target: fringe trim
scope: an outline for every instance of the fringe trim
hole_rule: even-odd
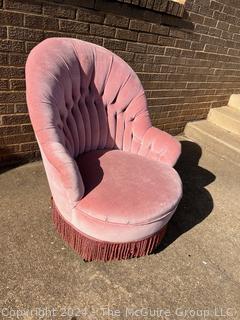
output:
[[[167,226],[164,226],[161,230],[147,238],[133,242],[121,243],[116,243],[104,241],[99,240],[91,238],[79,231],[78,231],[66,221],[58,210],[52,199],[52,218],[57,230],[61,236],[69,245],[73,249],[86,261],[107,261],[116,260],[127,259],[135,257],[139,257],[150,254],[159,244],[164,236],[166,232]]]

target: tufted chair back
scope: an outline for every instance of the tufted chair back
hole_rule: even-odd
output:
[[[44,41],[32,50],[29,56],[26,68],[27,84],[27,96],[31,120],[40,146],[47,141],[57,141],[62,147],[66,149],[71,157],[76,158],[82,153],[97,149],[109,149],[116,148],[126,151],[138,153],[141,146],[140,142],[145,132],[151,125],[149,118],[144,90],[138,78],[131,68],[120,58],[106,49],[80,40],[65,38],[51,38]]]

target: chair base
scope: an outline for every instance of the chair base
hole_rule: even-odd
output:
[[[70,224],[65,220],[52,200],[52,218],[57,230],[61,236],[69,245],[73,249],[86,261],[106,261],[126,259],[137,257],[139,257],[150,254],[160,243],[164,236],[166,232],[167,226],[165,225],[161,230],[154,234],[144,239],[133,242],[120,243],[116,243],[105,241],[98,240],[90,237],[83,233],[78,231]]]

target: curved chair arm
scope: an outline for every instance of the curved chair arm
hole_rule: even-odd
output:
[[[41,148],[45,156],[49,162],[56,170],[58,174],[59,179],[59,183],[61,183],[65,190],[68,198],[72,205],[74,206],[76,202],[82,198],[84,194],[84,186],[82,178],[76,163],[74,159],[70,156],[64,146],[59,142],[51,142],[47,141],[45,142],[40,142]]]
[[[142,145],[140,149],[139,154],[143,155],[152,159],[158,160],[171,166],[174,166],[178,159],[180,155],[181,151],[181,145],[174,137],[167,133],[159,129],[154,127],[149,127],[145,133],[142,139]]]

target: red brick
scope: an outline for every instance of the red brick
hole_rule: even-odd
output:
[[[194,74],[204,74],[204,75],[208,73],[209,73],[209,68],[207,67],[201,67],[197,68],[193,67],[192,69],[191,67],[191,73]]]
[[[9,64],[13,66],[21,66],[25,65],[27,57],[27,55],[21,54],[9,54]]]
[[[1,161],[1,164],[6,164],[6,166],[9,166],[9,164],[18,164],[28,162],[33,160],[37,160],[41,157],[39,157],[39,153],[36,151],[32,152],[25,152],[13,151],[12,145],[11,148],[9,147],[10,149],[6,156],[1,155],[0,157]],[[19,145],[18,148],[17,150],[19,150]],[[13,153],[14,152],[16,153]]]
[[[3,125],[12,125],[21,124],[30,123],[30,119],[28,115],[5,115],[3,116],[2,117],[2,121]]]
[[[28,53],[39,43],[37,42],[26,41],[25,44],[25,52]]]
[[[104,39],[103,44],[103,46],[111,50],[125,50],[126,48],[127,42],[125,41],[114,39],[110,39],[106,38],[108,39]]]
[[[105,26],[94,24],[90,24],[90,34],[92,34],[105,37],[114,37],[116,30],[114,27]]]
[[[127,28],[129,24],[129,18],[127,18],[123,16],[118,16],[110,14],[107,14],[104,23],[107,25],[114,26],[122,28]]]
[[[239,42],[240,42],[240,34],[234,34],[233,36],[233,40]]]
[[[198,13],[199,13],[204,16],[208,18],[209,18],[213,17],[214,11],[213,9],[209,8],[209,4],[208,6],[201,6]],[[205,21],[204,19],[204,24],[206,24]]]
[[[13,12],[5,11],[0,11],[0,17],[1,25],[23,26],[23,14]]]
[[[176,42],[176,47],[179,48],[186,49],[190,49],[192,42],[187,40],[177,39]]]
[[[170,31],[169,35],[172,37],[179,38],[183,39],[187,37],[187,33],[182,31],[175,28],[174,29],[170,29]]]
[[[158,35],[154,34],[146,33],[139,33],[138,41],[140,42],[147,43],[156,44],[158,40]]]
[[[240,26],[238,25],[239,26],[235,25],[231,25],[230,23],[229,28],[229,32],[234,33],[239,33],[240,31]]]
[[[49,4],[43,4],[43,11],[44,15],[48,15],[52,17],[53,16],[61,18],[75,19],[76,15],[76,9],[72,8],[73,7],[64,6]]]
[[[153,33],[157,33],[158,34],[167,36],[168,35],[170,30],[168,26],[157,24],[152,24],[151,28],[151,32]]]
[[[161,71],[161,65],[155,65],[151,63],[149,64],[145,63],[147,64],[144,64],[143,69],[144,72],[148,72],[150,73],[155,72],[157,73]]]
[[[25,15],[24,22],[24,26],[30,28],[36,29],[51,30],[58,30],[59,28],[58,20],[52,17],[45,17],[37,15]]]
[[[210,27],[216,27],[217,21],[214,19],[209,17],[205,17],[204,21],[204,25],[206,25]]]
[[[4,38],[3,39],[7,37],[7,27],[1,27],[0,25],[0,38]]]
[[[175,56],[177,57],[181,55],[181,49],[175,48],[166,48],[165,53],[168,57],[168,55],[171,56]]]
[[[89,33],[89,25],[88,23],[80,22],[65,20],[60,20],[60,30],[63,31],[74,33],[81,33],[85,34]]]
[[[6,80],[0,79],[0,90],[4,90],[2,91],[7,90],[9,89],[9,84],[8,80]],[[0,115],[1,113],[1,105],[0,107]]]
[[[183,17],[182,16],[184,12],[184,10],[183,5],[181,5],[178,3],[171,1],[169,3],[168,1],[167,13],[175,16],[179,16]]]
[[[19,104],[15,104],[15,109],[14,107],[15,113],[27,113],[28,111],[27,105],[26,103],[23,103]]]
[[[147,0],[146,8],[148,9],[152,9],[154,4],[154,0]]]
[[[144,67],[143,63],[130,62],[129,64],[135,72],[142,72],[144,68]]]
[[[117,29],[116,32],[116,38],[123,39],[123,40],[127,40],[136,41],[138,36],[138,33],[136,31],[120,29]]]
[[[162,83],[157,81],[155,82],[151,82],[147,81],[149,82],[142,82],[143,86],[145,90],[154,89],[158,89],[162,87]]]
[[[64,38],[68,37],[73,38],[73,37],[77,38],[79,34],[74,34],[71,32],[65,32],[49,31],[44,31],[45,39],[47,38],[56,37],[66,37]],[[29,44],[29,48],[31,45],[32,44]],[[80,35],[84,36],[83,34]],[[38,44],[37,42],[36,45]]]
[[[171,59],[170,57],[162,56],[155,56],[154,61],[154,63],[159,64],[169,64]]]
[[[81,7],[93,9],[97,9],[98,10],[97,6],[98,4],[97,0],[95,4],[95,0],[81,0]],[[101,11],[101,8],[100,9]]]
[[[230,4],[226,4],[223,9],[223,12],[230,15],[235,16],[236,14],[236,7],[235,9],[232,5],[231,7]]]
[[[14,113],[14,105],[12,104],[2,104],[4,105],[0,105],[0,113],[1,115],[5,114],[9,114]]]
[[[15,92],[2,91],[1,93],[0,91],[0,103],[9,103],[20,102],[24,102],[25,100],[25,92],[19,92],[15,91]],[[14,124],[14,122],[12,123],[9,123],[9,121],[11,122],[11,120],[7,118],[6,117],[6,122],[3,121],[3,119],[2,117],[3,124]],[[13,120],[14,121],[14,117]]]
[[[12,157],[14,152],[15,153],[18,152],[20,148],[19,145],[15,144],[16,145],[12,145],[6,146],[7,145],[2,145],[1,148],[0,158],[1,164],[5,161],[8,162],[5,164],[9,165],[9,161]]]
[[[10,9],[15,11],[32,12],[37,13],[41,13],[42,11],[42,6],[40,2],[31,1],[17,0],[5,0],[5,7],[6,9]]]
[[[36,30],[24,28],[14,27],[8,27],[8,33],[9,39],[19,40],[36,41],[42,41],[44,38],[44,34],[42,30]]]
[[[147,46],[148,45],[140,43],[132,42],[127,42],[127,51],[136,52],[142,53],[146,52]]]
[[[196,14],[192,12],[190,12],[190,18],[193,23],[201,23],[199,24],[203,23],[204,19],[204,16],[197,14]]]
[[[33,151],[38,150],[38,146],[37,142],[31,142],[29,143],[25,143],[20,145],[20,150],[23,151]]]
[[[206,44],[204,50],[204,51],[209,52],[217,52],[218,46],[214,45]]]
[[[131,20],[130,22],[129,29],[138,31],[149,32],[151,28],[151,23],[147,22],[143,20]]]
[[[130,52],[116,50],[115,53],[128,63],[133,61],[134,59],[134,53]]]
[[[13,145],[18,144],[22,142],[30,142],[36,139],[33,133],[29,133],[27,134],[9,135],[4,137],[0,137],[0,145]]]
[[[210,28],[209,31],[209,35],[215,36],[216,37],[220,37],[222,33],[222,30],[220,30],[216,28]]]
[[[144,9],[147,5],[147,0],[140,0],[139,2],[139,6],[144,7]]]
[[[176,73],[177,71],[177,70],[176,66],[172,65],[162,65],[160,69],[161,72],[164,73],[170,74],[171,73]]]
[[[225,44],[224,46],[230,48],[238,48],[238,43],[231,40],[227,40],[226,39]]]
[[[238,49],[234,49],[230,48],[228,51],[228,55],[232,55],[235,56],[233,55],[239,56],[240,51]]]
[[[214,11],[213,18],[217,20],[225,21],[229,20],[226,18],[228,17],[227,14],[217,11]],[[229,21],[229,23],[231,22],[233,21]]]
[[[153,9],[157,11],[164,12],[166,11],[169,3],[168,0],[162,0],[164,1],[159,2],[161,1],[154,1]]]
[[[159,55],[163,55],[165,50],[165,48],[161,46],[157,45],[152,45],[148,44],[147,47],[147,53]]]
[[[204,34],[208,34],[209,28],[210,27],[200,24],[195,24],[195,32],[197,33]]]
[[[1,66],[6,65],[8,64],[8,55],[3,53],[0,53],[0,65],[3,65]]]
[[[134,61],[138,62],[147,63],[153,63],[154,61],[154,55],[145,54],[141,54],[137,53],[135,55]]]
[[[25,84],[25,80],[21,80],[13,79],[14,80],[10,80],[10,89],[13,90],[25,90],[26,88]]]
[[[143,73],[139,72],[138,75],[141,81],[165,81],[167,80],[167,76],[166,74],[152,73]]]
[[[229,28],[229,24],[223,21],[218,21],[217,26],[217,28],[223,30],[227,31]]]
[[[201,51],[203,50],[205,44],[203,43],[205,42],[199,42],[201,43],[197,42],[192,42],[191,44],[191,48],[192,50]]]
[[[226,31],[222,31],[221,38],[229,40],[231,40],[233,37],[232,33]]]
[[[25,124],[21,125],[21,132],[24,133],[29,133],[33,132],[33,128],[31,124]]]
[[[149,102],[149,106],[168,105],[173,104],[180,104],[184,103],[185,98],[183,97],[163,97],[161,98],[152,98],[148,100]],[[170,75],[172,79],[173,77],[174,79],[174,75]]]
[[[163,46],[175,46],[176,40],[173,38],[169,37],[159,36],[158,39],[157,43]]]
[[[76,38],[77,38],[81,40],[97,44],[98,45],[103,46],[103,38],[101,37],[90,35],[85,35],[81,34],[80,36],[80,34],[78,35],[77,33]]]
[[[220,3],[215,1],[211,1],[210,8],[217,11],[222,11],[224,6],[224,5]]]
[[[227,54],[228,48],[226,47],[218,47],[217,52],[223,54]]]
[[[0,66],[0,77],[2,78],[6,78],[8,79],[13,77],[16,78],[24,78],[25,74],[25,72],[24,68],[10,67],[5,66],[3,67]]]
[[[1,137],[9,135],[18,134],[21,132],[21,126],[19,125],[7,125],[5,126],[0,126],[0,135]]]
[[[83,8],[79,8],[77,11],[77,20],[86,22],[97,23],[103,23],[104,21],[105,15],[103,13],[96,11]]]
[[[200,41],[201,39],[201,35],[193,32],[187,32],[186,35],[186,39],[193,41]]]
[[[194,51],[190,50],[182,50],[181,55],[181,57],[185,58],[193,58],[194,56]],[[178,58],[179,63],[181,62],[181,58],[180,59]],[[184,62],[185,64],[185,61]]]

